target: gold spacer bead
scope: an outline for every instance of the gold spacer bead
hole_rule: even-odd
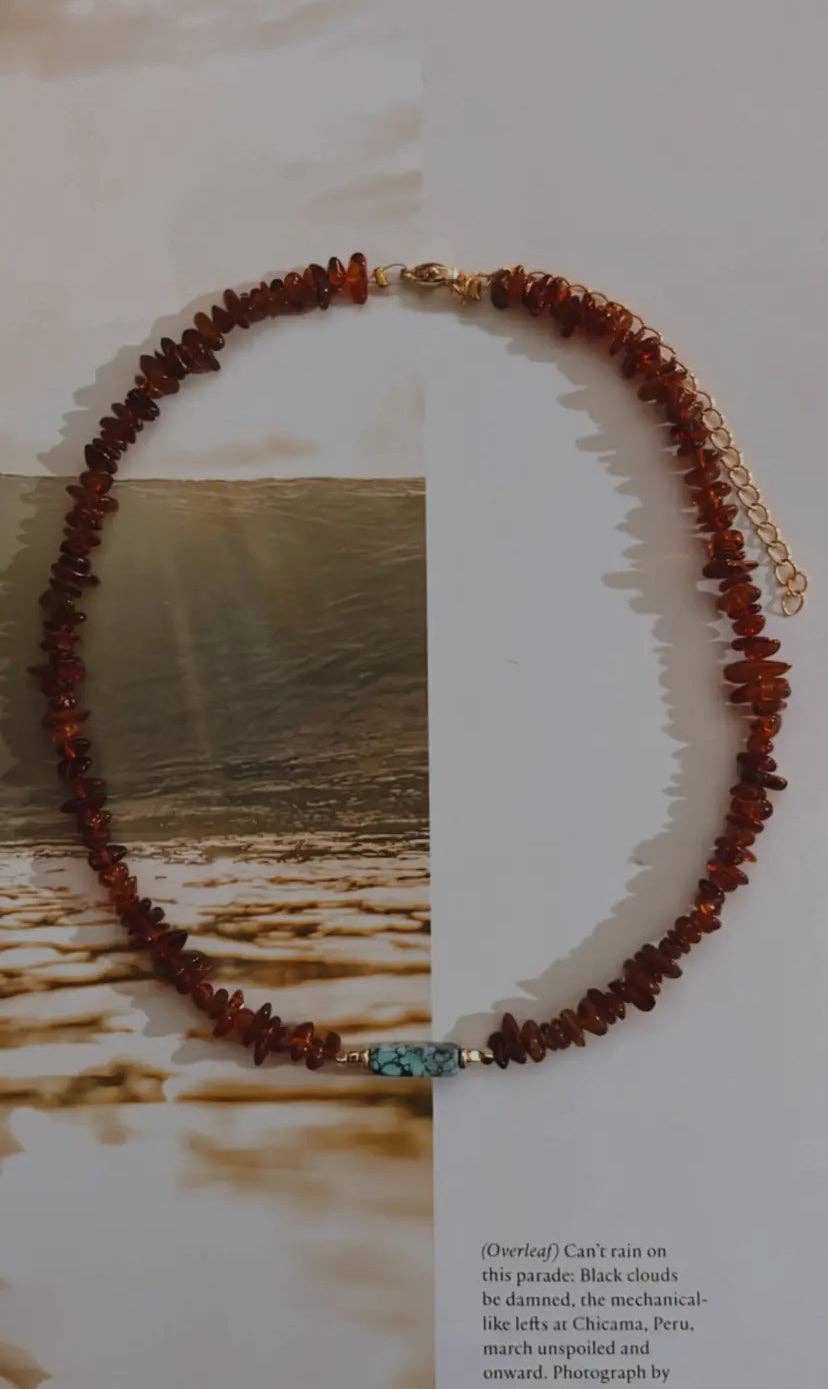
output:
[[[403,270],[406,268],[403,262],[396,262],[374,267],[371,272],[371,279],[378,288],[384,289],[389,288],[390,284],[388,273],[390,270],[397,269]]]
[[[335,1058],[336,1063],[344,1065],[361,1065],[366,1068],[368,1064],[368,1048],[360,1048],[362,1049],[344,1050],[339,1051]]]
[[[465,1067],[471,1064],[490,1064],[494,1058],[493,1053],[490,1048],[460,1048],[460,1066]]]

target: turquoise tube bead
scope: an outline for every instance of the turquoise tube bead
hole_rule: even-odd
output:
[[[373,1045],[368,1048],[368,1069],[375,1074],[393,1077],[438,1077],[453,1074],[460,1068],[460,1048],[456,1043],[427,1041],[423,1042],[395,1042]]]

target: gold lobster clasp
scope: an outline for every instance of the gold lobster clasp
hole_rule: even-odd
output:
[[[465,301],[480,299],[483,289],[490,279],[489,272],[468,272],[450,265],[434,261],[426,261],[413,266],[399,265],[399,277],[402,282],[428,287],[447,287]],[[393,265],[377,267],[372,273],[375,281],[381,288],[388,285],[387,271],[398,267]]]

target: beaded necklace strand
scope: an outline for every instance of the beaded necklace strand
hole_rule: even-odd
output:
[[[725,896],[745,884],[760,833],[773,810],[768,794],[786,787],[771,755],[790,689],[777,640],[768,637],[743,533],[733,526],[741,510],[764,549],[781,592],[781,611],[788,616],[801,609],[807,584],[739,452],[722,413],[660,334],[622,305],[561,277],[517,266],[473,274],[435,262],[368,269],[364,254],[354,253],[345,267],[336,257],[238,293],[230,288],[209,314],[200,311],[178,341],[164,336],[156,353],[141,355],[134,385],[100,422],[99,432],[84,449],[85,469],[67,490],[72,500],[47,588],[40,598],[44,663],[31,668],[48,702],[44,722],[58,756],[58,774],[70,793],[60,808],[74,818],[89,861],[133,944],[147,952],[155,970],[210,1018],[214,1036],[233,1039],[250,1048],[256,1065],[274,1054],[317,1070],[328,1062],[389,1076],[444,1076],[477,1063],[505,1068],[512,1062],[536,1061],[605,1033],[632,1009],[653,1010],[664,980],[681,976],[678,960],[720,926]],[[159,400],[175,393],[189,374],[217,371],[227,334],[263,320],[329,307],[336,298],[363,305],[371,288],[384,292],[394,268],[404,284],[446,288],[469,304],[480,300],[485,290],[497,310],[518,309],[556,326],[565,338],[578,334],[619,360],[622,375],[637,383],[637,393],[666,423],[706,547],[702,576],[716,585],[715,608],[732,627],[735,657],[723,667],[731,702],[744,717],[745,736],[726,814],[691,902],[660,939],[643,945],[606,986],[589,988],[579,1002],[547,1021],[518,1020],[508,1012],[482,1047],[462,1047],[449,1041],[391,1042],[344,1049],[339,1034],[309,1021],[286,1024],[266,1002],[254,1013],[240,989],[231,992],[210,982],[211,960],[187,947],[187,932],[167,924],[164,911],[142,895],[126,861],[127,848],[113,841],[106,784],[93,771],[92,747],[78,690],[87,673],[78,653],[85,615],[77,603],[96,582],[90,557],[100,542],[104,521],[119,508],[112,491],[121,458],[146,425],[159,417]]]

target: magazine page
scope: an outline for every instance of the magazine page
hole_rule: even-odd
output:
[[[770,638],[780,640],[793,694],[772,756],[789,781],[747,863],[750,884],[726,896],[721,928],[677,961],[683,977],[662,979],[652,1012],[633,1007],[601,1037],[576,1027],[577,1046],[435,1090],[435,1229],[437,1384],[660,1382],[685,1387],[824,1383],[821,1268],[827,1216],[825,1106],[818,1100],[826,1037],[822,996],[828,975],[818,880],[824,822],[826,755],[814,722],[828,658],[819,594],[824,584],[826,483],[819,456],[825,299],[824,194],[811,177],[825,114],[818,67],[825,16],[811,5],[783,15],[701,5],[692,8],[532,7],[531,42],[506,44],[498,14],[447,17],[428,86],[428,186],[452,236],[474,224],[473,256],[495,264],[502,238],[519,237],[523,264],[558,271],[629,304],[675,348],[726,417],[779,531],[811,580],[803,611],[785,618],[758,567]],[[602,353],[509,313],[489,314],[482,332],[475,309],[439,335],[437,372],[428,394],[431,793],[434,1005],[436,1030],[472,1044],[508,1011],[519,1021],[551,1019],[618,975],[645,943],[661,940],[692,901],[728,808],[744,721],[721,672],[737,655],[712,582],[697,582],[707,554],[688,507],[681,451]],[[508,119],[493,120],[495,86],[507,94]],[[481,176],[457,180],[459,164]]]
[[[5,336],[0,484],[0,1387],[215,1389],[246,1378],[347,1389],[463,1389],[517,1383],[823,1388],[821,1259],[828,1214],[822,863],[828,757],[818,721],[828,669],[825,616],[827,483],[820,462],[826,303],[823,10],[577,5],[311,5],[92,3],[12,7],[0,21]]]

